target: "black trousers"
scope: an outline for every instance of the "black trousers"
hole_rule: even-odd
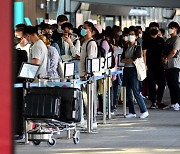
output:
[[[170,93],[171,100],[171,104],[173,104],[180,103],[180,89],[178,79],[179,81],[179,73],[180,69],[176,68],[172,68],[170,69],[166,69],[165,72],[167,83]]]
[[[21,88],[16,88],[18,89],[14,89],[13,107],[14,112],[13,113],[13,117],[14,133],[15,135],[19,135],[23,133],[24,132],[24,128],[23,123],[24,123],[23,112],[23,89]]]
[[[156,103],[156,101],[161,102],[163,97],[165,86],[166,85],[165,74],[164,69],[150,69],[148,68],[147,76],[148,86],[149,98],[152,103]]]

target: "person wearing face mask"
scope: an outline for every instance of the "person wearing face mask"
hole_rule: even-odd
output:
[[[85,67],[86,62],[86,58],[90,59],[97,58],[98,50],[97,44],[95,40],[94,42],[93,36],[95,32],[95,27],[92,22],[86,21],[85,21],[83,25],[83,27],[80,32],[81,36],[82,36],[84,41],[83,42],[81,48],[81,52],[79,64],[79,74],[81,78],[81,80],[86,80],[87,78],[87,73]],[[87,88],[86,86],[82,86],[83,96],[84,103],[86,110],[87,111],[88,111],[87,106]],[[96,101],[93,101],[94,105],[93,120],[93,128],[97,128],[96,115]],[[84,126],[87,127],[86,122]],[[96,99],[96,97],[93,98]]]
[[[152,103],[150,107],[151,109],[162,108],[166,107],[166,105],[162,103],[162,100],[164,92],[166,82],[165,80],[164,67],[161,60],[162,56],[162,52],[164,44],[164,39],[158,36],[159,26],[159,24],[155,22],[151,22],[149,26],[149,35],[143,39],[142,47],[143,49],[144,56],[145,62],[147,66],[147,78],[148,86],[149,98],[151,102]]]
[[[60,40],[63,35],[61,27],[63,23],[67,22],[68,20],[67,16],[63,15],[59,15],[57,18],[58,29],[54,31],[53,30],[52,38],[54,42],[56,42]]]
[[[45,24],[45,22],[42,26],[41,31],[42,35],[46,34],[45,35],[47,34],[51,36],[50,42],[51,40],[51,46],[55,47],[59,54],[59,56],[61,56],[60,51],[59,45],[57,43],[53,41],[52,37],[53,31],[52,32],[53,28],[50,24]],[[61,58],[62,60],[62,57]]]
[[[179,80],[180,62],[180,40],[179,36],[176,36],[179,34],[180,30],[179,24],[176,22],[170,22],[168,26],[168,31],[171,37],[170,38],[166,40],[165,45],[166,50],[165,50],[163,58],[163,62],[165,65],[165,73],[168,87],[170,92],[171,102],[171,106],[175,111],[179,111],[180,105],[180,93]]]
[[[36,27],[30,26],[26,26],[23,32],[24,37],[30,42],[32,43],[31,49],[30,49],[28,62],[31,63],[35,64],[39,64],[40,66],[40,68],[38,72],[38,76],[39,78],[43,78],[47,77],[47,64],[48,50],[46,46],[43,42],[44,41],[40,40],[36,32],[37,32],[35,28]]]
[[[74,62],[75,64],[75,75],[78,75],[79,73],[78,65],[80,56],[80,41],[77,34],[73,33],[72,28],[73,30],[73,25],[71,23],[67,22],[66,21],[63,25],[62,23],[61,29],[62,27],[63,36],[59,43],[61,56],[62,56],[62,60],[68,62]]]
[[[121,35],[122,35],[122,31],[120,26],[118,26],[114,25],[112,29],[112,30],[114,41],[115,46],[117,46]]]
[[[136,27],[138,31],[138,41],[137,39],[138,44],[142,45],[143,39],[142,40],[143,32],[141,26],[136,26]]]
[[[16,36],[19,40],[19,42],[15,47],[16,49],[21,50],[25,50],[27,53],[27,57],[29,57],[29,51],[31,44],[29,44],[26,38],[25,39],[23,35],[24,27],[19,27],[21,28],[17,28],[15,31],[15,38]]]
[[[128,118],[132,118],[136,117],[136,113],[133,98],[132,93],[132,91],[138,104],[141,112],[140,118],[145,118],[149,116],[145,103],[139,91],[139,82],[137,76],[137,72],[135,66],[133,62],[138,58],[140,58],[142,54],[142,50],[140,45],[137,45],[137,41],[138,35],[137,29],[133,28],[132,27],[130,31],[128,36],[129,42],[127,48],[124,49],[121,58],[121,62],[125,64],[125,66],[123,72],[123,83],[126,87],[126,93],[127,101],[129,109],[129,114],[124,117]]]
[[[129,29],[126,27],[125,27],[122,34],[119,39],[118,46],[122,48],[123,48],[127,47],[129,40],[128,39]]]

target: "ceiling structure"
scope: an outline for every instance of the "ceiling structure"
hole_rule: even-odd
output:
[[[153,7],[170,8],[180,8],[180,0],[73,0],[76,1],[88,3],[93,4],[99,5],[102,4],[108,5],[106,4],[113,5],[130,6],[138,6],[149,7]]]
[[[82,4],[88,4],[86,5],[85,5],[84,10],[88,10],[91,11],[92,14],[104,15],[104,14],[108,15],[127,16],[130,14],[137,14],[138,13],[138,15],[148,16],[148,14],[146,10],[138,10],[140,11],[135,10],[134,13],[133,12],[133,7],[137,6],[142,7],[151,7],[170,8],[180,8],[180,0],[71,0],[75,2],[79,2]]]

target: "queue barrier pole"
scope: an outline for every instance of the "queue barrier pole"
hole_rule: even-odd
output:
[[[90,126],[92,132],[93,128],[93,115],[94,101],[94,84],[95,83],[91,82],[91,95],[90,108],[90,124],[91,128]]]
[[[124,85],[123,90],[123,115],[126,116],[126,87]]]
[[[111,94],[110,87],[111,81],[111,77],[109,74],[108,79],[108,119],[111,119]]]
[[[106,124],[106,77],[104,77],[103,80],[103,124]]]
[[[87,133],[90,133],[91,131],[91,106],[90,108],[91,104],[91,84],[92,83],[88,82],[87,87],[87,98],[88,96],[87,102],[87,106],[88,110],[87,115]]]

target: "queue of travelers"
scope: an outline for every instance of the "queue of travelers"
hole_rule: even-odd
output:
[[[89,21],[85,21],[84,24],[76,28],[70,23],[65,15],[59,15],[57,18],[57,24],[51,25],[43,23],[35,27],[22,24],[16,25],[14,44],[16,51],[25,50],[28,62],[41,65],[38,74],[38,78],[60,78],[61,76],[57,69],[59,62],[71,62],[75,63],[75,77],[85,81],[88,77],[88,73],[86,71],[85,64],[86,58],[92,59],[98,57],[98,53],[99,47],[103,48],[104,54],[103,52],[105,58],[109,52],[112,52],[115,60],[114,71],[117,71],[120,61],[123,65],[123,75],[119,74],[113,75],[111,78],[112,81],[110,91],[111,89],[111,113],[113,114],[116,109],[116,107],[120,102],[120,91],[122,83],[125,87],[126,85],[127,105],[129,112],[124,118],[132,118],[136,117],[135,103],[136,101],[140,109],[140,118],[147,118],[149,115],[148,109],[144,100],[144,96],[148,96],[148,98],[151,102],[149,109],[166,108],[167,106],[162,101],[163,96],[166,85],[168,86],[170,92],[171,102],[171,107],[176,111],[178,111],[180,107],[180,92],[179,81],[180,59],[180,39],[178,35],[180,28],[178,23],[174,21],[168,24],[169,37],[168,38],[164,36],[164,29],[160,29],[159,24],[155,22],[151,22],[144,32],[140,26],[134,26],[126,27],[122,30],[120,26],[115,25],[112,27],[109,26],[104,30],[101,25],[97,24],[95,25]],[[98,80],[94,87],[95,92],[94,99],[99,100],[94,105],[93,128],[97,128],[96,114],[102,114],[103,110],[103,95],[107,95],[108,88],[106,90],[106,94],[103,94],[103,80]],[[136,68],[134,64],[135,59],[143,57],[145,63],[147,68],[147,77],[143,82],[138,80]],[[85,114],[87,110],[87,86],[82,86]],[[20,127],[16,134],[22,136],[22,127]],[[81,125],[86,125],[83,115],[82,117]],[[118,60],[118,55],[121,54],[121,60]],[[58,82],[61,80],[54,80]]]

